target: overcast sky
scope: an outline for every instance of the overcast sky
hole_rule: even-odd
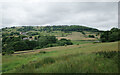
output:
[[[118,3],[116,2],[33,2],[35,3],[29,2],[30,3],[23,2],[19,3],[15,2],[16,3],[11,3],[7,2],[9,3],[2,3],[2,10],[1,9],[0,12],[2,11],[2,22],[2,26],[0,26],[1,27],[14,26],[35,25],[67,25],[65,24],[72,25],[82,25],[95,28],[102,30],[108,30],[112,28],[113,27],[118,27]]]

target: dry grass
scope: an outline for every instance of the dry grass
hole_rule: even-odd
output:
[[[59,40],[63,38],[73,40],[98,40],[95,38],[89,38],[88,35],[92,35],[96,36],[97,35],[89,32],[86,33],[86,35],[84,35],[80,32],[72,32],[72,34],[65,37],[57,37],[58,41]]]

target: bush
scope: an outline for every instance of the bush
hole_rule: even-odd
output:
[[[96,44],[98,42],[93,42],[93,44]]]
[[[96,37],[94,35],[90,35],[87,37],[94,38]]]
[[[63,45],[66,47],[67,45],[68,44]]]
[[[47,47],[53,47],[53,45],[52,44],[48,44]]]
[[[44,47],[44,48],[49,47],[51,47],[60,46],[56,43],[52,44],[48,44],[45,46]]]
[[[55,36],[41,36],[38,41],[39,41],[39,45],[43,46],[47,46],[45,45],[56,43],[57,40]],[[52,45],[51,44],[51,46],[52,46]]]
[[[13,50],[9,50],[5,52],[2,52],[2,56],[3,55],[9,54],[8,55],[15,53],[14,52]]]
[[[56,43],[51,45],[53,45],[53,47],[58,46],[60,46]]]
[[[13,54],[14,52],[12,49],[9,53],[9,54]]]
[[[72,40],[62,39],[58,41],[58,45],[63,46],[65,46],[66,43],[66,45],[70,45],[74,44],[70,41]]]
[[[2,55],[5,55],[6,53],[7,52],[2,52]]]
[[[44,48],[42,46],[38,46],[33,49],[39,49]]]
[[[38,53],[47,53],[45,51],[41,51]]]
[[[14,53],[14,50],[7,50],[6,53],[7,54],[9,55]]]
[[[85,32],[81,31],[82,34],[85,35]]]

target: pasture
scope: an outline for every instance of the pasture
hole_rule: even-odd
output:
[[[80,32],[71,32],[73,33],[66,35],[68,36],[60,37],[56,37],[59,39],[63,38],[73,40],[87,40],[85,41],[90,40],[99,40],[96,38],[99,38],[99,36],[97,36],[94,38],[89,38],[88,35],[94,35],[95,37],[96,33],[85,32],[85,35]]]
[[[95,54],[99,52],[104,52],[108,53],[112,51],[116,52],[114,53],[118,52],[118,42],[104,43],[91,43],[85,42],[87,43],[79,43],[79,45],[73,44],[75,45],[64,46],[52,47],[41,49],[36,50],[32,51],[31,50],[26,52],[20,53],[21,52],[17,52],[14,54],[10,55],[6,55],[2,57],[2,63],[3,61],[2,68],[3,73],[118,73],[118,64],[117,59],[118,60],[116,55],[113,57],[108,58],[103,55],[99,54]],[[76,43],[75,40],[74,42]]]

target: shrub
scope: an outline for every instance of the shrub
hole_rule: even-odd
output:
[[[93,44],[96,44],[98,42],[93,42]]]
[[[9,53],[9,54],[13,54],[14,52],[12,49]]]
[[[70,41],[72,40],[62,39],[58,41],[58,45],[63,46],[66,44],[66,45],[70,45],[74,44]]]
[[[48,44],[47,47],[53,47],[53,45],[52,44]]]
[[[53,45],[53,47],[58,46],[60,46],[56,43],[51,45]]]
[[[5,55],[6,53],[7,52],[2,52],[2,55]]]
[[[45,47],[51,47],[60,46],[56,43],[52,44],[49,44],[43,47],[47,48]]]
[[[33,49],[39,49],[44,48],[42,46],[38,46]]]
[[[63,45],[66,47],[67,45],[68,44]]]
[[[90,35],[87,37],[94,38],[96,37],[94,35]]]
[[[47,53],[45,51],[41,51],[38,53]]]
[[[85,35],[85,32],[81,31],[82,34]]]

